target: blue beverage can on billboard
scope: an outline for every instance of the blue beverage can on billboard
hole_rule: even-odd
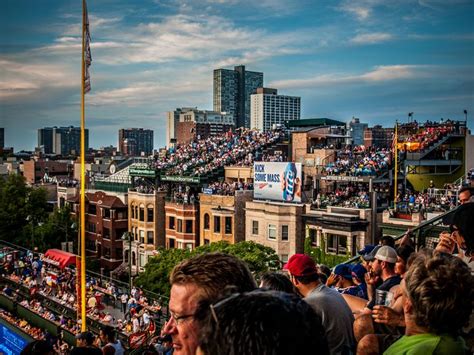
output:
[[[294,200],[295,188],[295,180],[297,176],[297,172],[296,167],[294,163],[290,162],[291,163],[288,163],[284,173],[284,176],[285,188],[283,192],[283,199],[286,201],[292,201]]]

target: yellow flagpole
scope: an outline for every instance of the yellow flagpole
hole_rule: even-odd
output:
[[[398,183],[397,178],[398,180],[398,119],[396,122],[395,129],[394,146],[395,144],[394,151],[395,164],[394,181],[394,207],[396,210],[397,197],[397,193]]]
[[[85,34],[86,36],[85,29],[85,14],[86,10],[85,0],[82,0],[82,49],[81,72],[82,72],[81,79],[81,140],[80,151],[81,149],[80,157],[81,168],[80,191],[80,220],[81,224],[80,229],[80,244],[81,266],[81,281],[80,285],[81,293],[81,331],[85,332],[87,328],[86,319],[86,259],[85,236]]]

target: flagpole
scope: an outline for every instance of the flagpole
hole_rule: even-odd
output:
[[[80,191],[80,244],[81,266],[81,270],[80,274],[81,278],[80,282],[81,298],[81,331],[83,332],[87,330],[86,317],[86,259],[85,236],[85,38],[86,32],[85,34],[86,9],[85,0],[82,0],[82,42],[81,77],[81,131],[80,160],[81,168]]]
[[[397,209],[397,201],[398,175],[398,120],[396,120],[395,130],[394,137],[394,154],[395,162],[394,181],[394,208]]]

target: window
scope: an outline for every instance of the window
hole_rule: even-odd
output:
[[[123,249],[121,248],[116,248],[115,253],[116,257],[115,258],[117,259],[122,257],[123,253]]]
[[[153,222],[154,220],[154,211],[153,207],[149,206],[147,209],[147,222]]]
[[[87,209],[87,213],[92,215],[96,215],[96,205],[92,204],[89,204]]]
[[[110,259],[111,255],[111,251],[110,248],[104,247],[103,250],[103,257],[106,259]]]
[[[182,219],[178,219],[177,222],[177,232],[182,233],[183,231],[183,221]]]
[[[135,206],[134,209],[135,213],[134,211],[134,218],[137,219],[139,218],[138,211],[138,206]]]
[[[210,217],[208,213],[204,214],[204,228],[205,230],[209,230],[210,226]]]
[[[110,209],[104,208],[103,211],[103,218],[108,219],[110,219],[112,214]]]
[[[268,227],[268,239],[272,240],[276,240],[277,231],[276,226],[277,225],[269,224]]]
[[[257,221],[252,221],[252,234],[258,234],[259,226],[259,222]]]
[[[175,228],[175,217],[169,217],[169,229],[170,229],[174,230]]]
[[[110,229],[105,227],[103,227],[103,238],[108,239],[110,239],[111,235],[110,233]]]
[[[281,230],[281,237],[282,241],[288,241],[289,236],[288,233],[288,225],[282,225]]]
[[[227,217],[226,215],[225,220],[225,234],[231,234],[232,232],[232,217]]]
[[[96,233],[96,224],[93,222],[88,222],[86,226],[86,231],[93,233]]]
[[[327,252],[339,255],[347,255],[347,237],[345,236],[327,233]]]
[[[117,211],[117,219],[121,220],[122,219],[127,219],[127,212],[125,211]]]
[[[86,249],[91,251],[96,252],[96,242],[93,240],[91,240],[87,239],[86,242]]]
[[[191,250],[193,250],[193,244],[191,243],[186,243],[186,249]]]
[[[139,261],[139,265],[137,266],[141,267],[145,266],[146,263],[145,258],[145,254],[140,254]]]
[[[221,229],[220,222],[221,222],[220,220],[220,216],[214,216],[214,233],[220,233]]]
[[[210,244],[210,243],[209,239],[204,239],[204,245],[206,245]]]
[[[283,263],[287,263],[288,261],[288,254],[281,254],[280,257],[281,262]]]
[[[132,205],[130,209],[131,209],[131,219],[135,219],[136,218],[135,215],[135,206]]]
[[[154,235],[153,231],[148,231],[147,234],[147,244],[154,244]]]
[[[139,220],[141,221],[145,221],[144,216],[145,212],[144,211],[144,207],[142,206],[140,206],[139,213]]]
[[[193,221],[191,220],[185,220],[185,233],[192,233],[193,231]]]

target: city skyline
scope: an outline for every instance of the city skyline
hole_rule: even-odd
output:
[[[243,65],[250,71],[264,72],[265,86],[278,89],[281,95],[301,96],[301,118],[324,117],[345,121],[355,116],[370,124],[393,125],[395,120],[406,120],[409,111],[416,120],[464,119],[463,109],[468,110],[469,126],[473,127],[472,106],[474,95],[474,34],[471,22],[474,5],[471,1],[455,0],[447,4],[438,0],[420,1],[402,0],[394,4],[376,0],[328,2],[266,0],[256,3],[244,0],[218,1],[157,1],[135,2],[102,0],[88,2],[92,43],[91,92],[86,97],[86,126],[90,131],[90,147],[117,145],[117,133],[120,128],[141,127],[155,131],[155,148],[165,146],[166,112],[183,106],[212,110],[213,70]],[[42,127],[80,125],[80,2],[74,1],[7,1],[1,14],[0,127],[5,127],[5,145],[32,151],[36,143],[37,130]]]

